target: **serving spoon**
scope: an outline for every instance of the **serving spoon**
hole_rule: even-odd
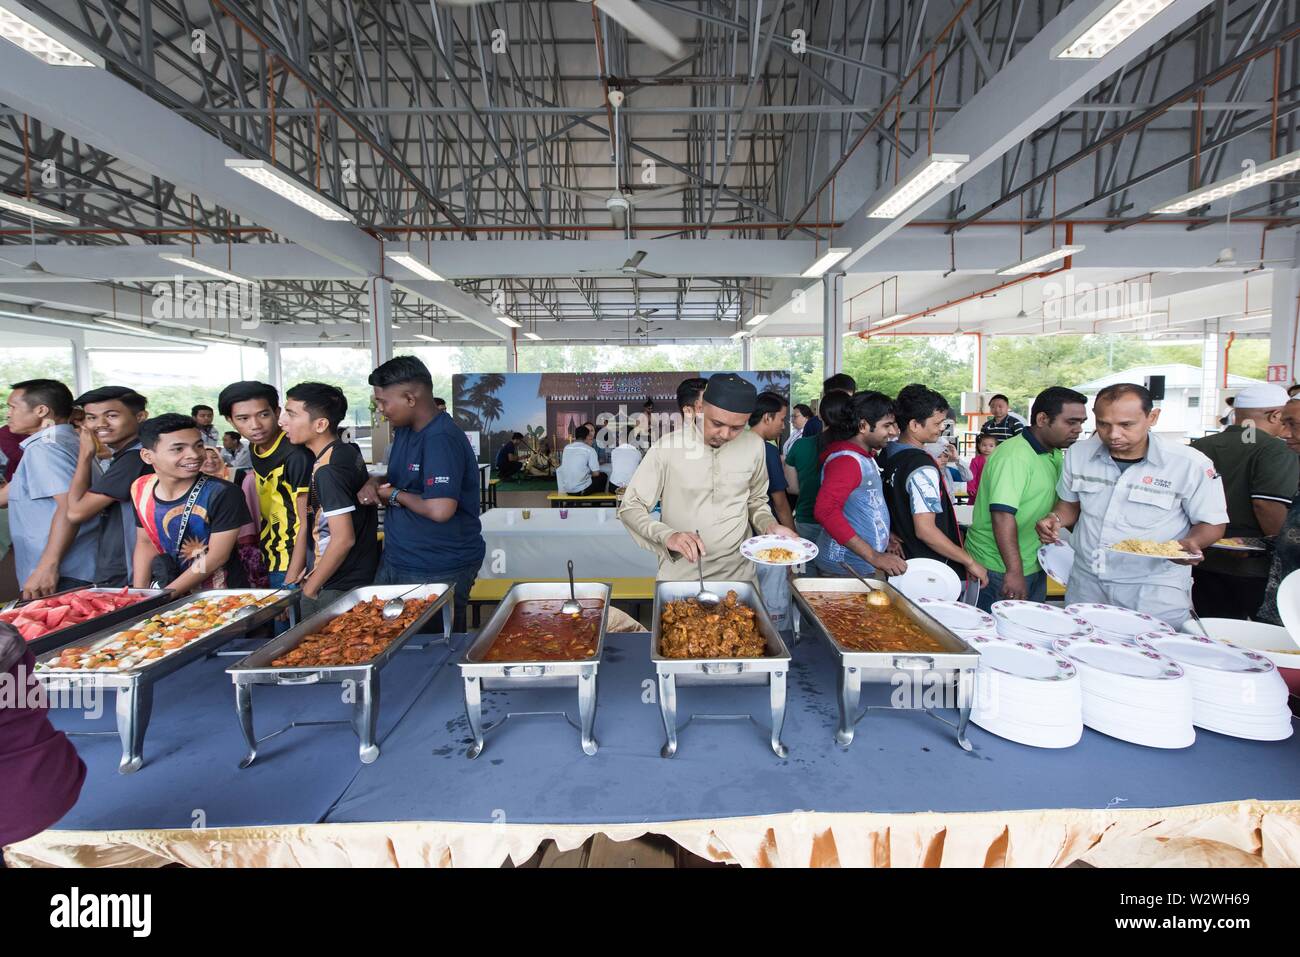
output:
[[[279,592],[288,591],[291,586],[283,586],[276,589],[269,594],[253,602],[238,609],[232,617],[232,621],[237,621],[245,619],[255,614],[274,601]]]
[[[422,585],[417,585],[401,595],[387,600],[382,607],[381,612],[382,618],[386,620],[395,620],[401,617],[405,609],[405,596],[410,594],[415,591],[424,586]]]
[[[720,604],[722,599],[716,594],[705,589],[702,570],[702,553],[697,556],[697,568],[699,576],[699,581],[700,589],[696,597],[696,601],[707,607],[714,607]],[[697,529],[695,533],[698,539],[700,534]]]
[[[561,613],[566,615],[577,616],[581,614],[582,607],[576,598],[574,579],[574,564],[572,560],[567,561],[567,568],[570,587],[570,599],[564,601],[561,607]]]
[[[846,562],[841,562],[841,567],[848,571],[850,575],[863,584],[868,589],[866,600],[868,605],[880,607],[889,606],[891,602],[888,594],[878,587],[873,585]]]

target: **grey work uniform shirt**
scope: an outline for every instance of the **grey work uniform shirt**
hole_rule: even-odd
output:
[[[14,476],[9,495],[10,528],[14,546],[17,577],[20,586],[33,573],[49,539],[57,504],[53,496],[68,492],[78,459],[79,441],[76,430],[69,424],[59,424],[26,437],[21,443],[24,453]],[[60,564],[60,576],[85,581],[94,581],[97,545],[100,520],[98,516],[82,525]]]
[[[1080,441],[1066,451],[1057,493],[1062,501],[1080,503],[1080,515],[1072,534],[1071,543],[1076,555],[1072,574],[1083,572],[1102,581],[1188,587],[1191,568],[1168,561],[1114,552],[1107,547],[1129,538],[1160,542],[1184,539],[1194,523],[1219,524],[1228,522],[1222,480],[1205,454],[1151,433],[1146,458],[1122,468],[1112,459],[1109,449],[1095,436]]]

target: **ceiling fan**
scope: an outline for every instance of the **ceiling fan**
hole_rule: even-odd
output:
[[[578,0],[578,2],[589,2],[620,24],[626,31],[673,59],[679,59],[685,56],[685,47],[677,36],[648,14],[633,0]],[[490,0],[439,0],[442,4],[458,6],[473,6]]]
[[[643,250],[638,250],[631,255],[622,266],[610,269],[578,270],[580,275],[612,275],[633,278],[641,278],[664,279],[665,275],[640,268],[640,263],[647,257],[647,252]]]

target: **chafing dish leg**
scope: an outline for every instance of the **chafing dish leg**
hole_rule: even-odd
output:
[[[837,743],[844,748],[848,748],[854,739],[855,729],[855,720],[857,716],[860,696],[861,678],[859,670],[855,667],[841,667],[839,677],[839,698],[840,720],[839,727],[835,735]]]
[[[791,611],[791,619],[792,647],[798,645],[801,641],[802,615],[798,606],[797,602],[791,601],[790,607]]]
[[[974,696],[973,689],[975,672],[963,670],[958,673],[957,683],[959,720],[957,728],[957,742],[964,751],[971,751],[972,747],[967,738],[967,731],[972,710]]]
[[[378,674],[374,673],[359,683],[358,694],[353,704],[353,726],[360,740],[359,753],[362,764],[371,764],[378,758],[380,751],[375,741],[380,692]]]
[[[778,757],[785,758],[789,751],[781,741],[781,734],[785,718],[786,702],[786,672],[772,672],[770,683],[770,693],[772,717],[771,740],[772,749]]]
[[[464,677],[464,695],[467,718],[474,738],[474,743],[467,752],[467,757],[471,759],[476,758],[482,751],[484,747],[484,740],[482,722],[480,684],[478,677]]]
[[[257,752],[257,740],[255,736],[252,709],[252,685],[236,684],[235,689],[236,709],[242,732],[248,747],[248,753],[240,762],[239,766],[242,770],[248,767],[254,762]]]
[[[676,701],[675,690],[675,676],[670,673],[659,673],[658,678],[658,684],[660,707],[666,734],[666,742],[661,749],[661,758],[672,758],[677,750]]]
[[[116,719],[123,751],[119,766],[119,773],[126,774],[133,773],[143,766],[143,743],[150,719],[152,704],[152,684],[145,682],[137,682],[129,687],[119,688],[116,699]]]
[[[582,747],[583,752],[589,756],[597,754],[598,745],[593,735],[597,700],[596,695],[596,675],[584,673],[579,676],[578,692]]]

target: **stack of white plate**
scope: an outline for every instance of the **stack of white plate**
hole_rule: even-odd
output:
[[[1055,640],[1081,638],[1093,635],[1095,629],[1085,620],[1066,613],[1063,609],[1044,603],[1016,600],[1005,600],[994,603],[991,607],[996,624],[998,634],[1015,641],[1027,641],[1046,648],[1051,648]]]
[[[1076,669],[1068,660],[1056,652],[1029,642],[1013,641],[995,634],[975,634],[964,637],[980,654],[971,720],[986,731],[1017,743],[1044,748],[1064,748],[1072,746],[1080,740],[1083,728],[1081,683]]]
[[[1093,626],[1097,636],[1128,643],[1136,643],[1137,636],[1157,634],[1175,634],[1175,629],[1168,623],[1147,614],[1113,605],[1090,603],[1075,603],[1065,607],[1065,611],[1074,617],[1083,619]]]
[[[916,604],[925,612],[958,636],[996,632],[996,626],[993,617],[972,605],[961,602],[934,598],[923,597],[916,600]]]
[[[1188,747],[1194,742],[1192,685],[1183,668],[1173,659],[1145,645],[1123,643],[1093,635],[1087,638],[1058,640],[1054,647],[1078,668],[1082,684],[1082,711],[1084,724],[1096,731],[1118,739],[1145,746],[1171,749]]]
[[[1287,739],[1292,732],[1287,686],[1272,662],[1260,654],[1197,635],[1183,634],[1154,634],[1142,636],[1144,641],[1157,651],[1179,662],[1190,678],[1193,697],[1193,721],[1198,727],[1235,737],[1267,741]]]

